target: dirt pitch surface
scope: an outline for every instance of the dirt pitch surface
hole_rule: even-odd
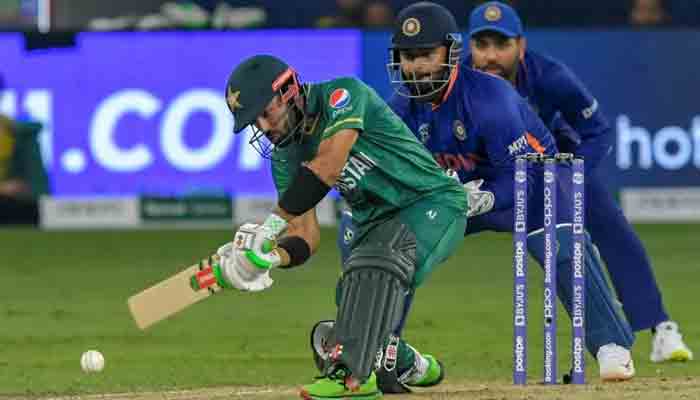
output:
[[[589,399],[602,400],[636,399],[647,400],[700,399],[700,377],[689,377],[685,378],[639,378],[631,382],[613,383],[594,383],[579,387],[567,385],[559,385],[551,387],[535,384],[524,387],[516,387],[508,383],[490,383],[486,384],[472,383],[446,383],[433,390],[424,390],[408,395],[394,395],[385,397],[392,400],[415,399],[455,399],[500,400],[564,399],[569,400]],[[240,399],[253,399],[272,400],[297,398],[297,389],[292,387],[225,387],[196,390],[111,394],[78,396],[42,397],[24,397],[0,396],[0,400],[179,400]]]

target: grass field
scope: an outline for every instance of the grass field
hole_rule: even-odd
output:
[[[0,397],[7,398],[143,392],[156,393],[152,398],[281,398],[293,396],[292,386],[308,382],[315,374],[308,350],[308,330],[316,320],[334,317],[333,297],[339,259],[334,247],[335,231],[325,230],[320,253],[307,265],[294,271],[276,271],[274,288],[260,294],[226,292],[209,299],[143,333],[131,321],[126,305],[126,297],[182,269],[230,239],[231,231],[152,231],[42,232],[24,229],[5,229],[0,231]],[[649,362],[650,334],[640,333],[634,351],[639,380],[632,384],[599,385],[596,366],[590,357],[588,374],[593,384],[584,389],[559,388],[553,392],[536,385],[524,392],[511,388],[511,248],[509,235],[484,234],[466,239],[458,254],[438,269],[418,295],[404,336],[418,348],[440,356],[449,370],[445,387],[432,392],[439,398],[550,398],[545,393],[558,393],[551,398],[574,398],[633,398],[641,398],[653,388],[669,399],[676,391],[683,398],[700,398],[700,362],[655,365]],[[652,256],[667,305],[674,318],[680,322],[689,346],[700,352],[700,322],[697,310],[699,225],[643,225],[637,227]],[[534,384],[541,374],[540,290],[531,290],[530,377]],[[94,347],[105,354],[107,368],[100,374],[86,375],[79,368],[80,353]],[[560,371],[567,371],[569,332],[560,322]],[[532,267],[531,287],[540,288],[541,270]],[[162,391],[198,389],[165,396]]]

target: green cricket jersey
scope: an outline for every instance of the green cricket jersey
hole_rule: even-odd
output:
[[[447,176],[430,154],[402,121],[373,90],[361,81],[354,78],[341,78],[308,86],[306,114],[319,115],[319,120],[310,136],[302,143],[276,149],[272,166],[275,183],[280,196],[288,187],[302,162],[313,159],[321,140],[330,137],[343,129],[354,129],[359,131],[358,139],[353,146],[336,187],[351,207],[354,221],[361,232],[420,200],[430,197],[435,203],[466,211],[467,201],[462,187],[457,181]]]

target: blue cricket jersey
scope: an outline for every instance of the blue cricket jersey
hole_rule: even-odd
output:
[[[613,139],[611,127],[600,109],[599,104],[578,77],[564,64],[552,58],[526,49],[524,60],[519,64],[515,87],[519,94],[526,99],[554,135],[560,149],[584,157],[586,170],[594,169],[612,149]],[[471,55],[464,62],[468,67],[472,65]]]
[[[389,105],[403,120],[425,146],[431,151],[434,157],[443,168],[457,171],[462,182],[467,182],[476,179],[484,179],[483,189],[493,192],[495,197],[494,210],[509,209],[513,204],[513,178],[514,158],[519,155],[534,152],[552,154],[556,152],[555,139],[527,103],[506,80],[461,65],[442,102],[438,105],[427,104],[396,95],[389,101]],[[534,175],[534,169],[529,172]]]

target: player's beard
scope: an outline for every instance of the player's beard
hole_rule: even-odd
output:
[[[426,74],[420,76],[406,76],[404,73],[404,79],[410,81],[405,84],[413,97],[418,101],[423,102],[434,102],[442,96],[443,90],[447,85],[446,83],[449,79],[449,68],[444,68],[440,71]]]
[[[252,125],[253,133],[248,143],[264,158],[269,159],[284,160],[275,156],[275,149],[283,148],[291,144],[300,142],[303,137],[302,127],[304,123],[304,114],[301,108],[295,104],[290,104],[285,113],[282,117],[285,121],[281,124],[284,128],[283,131],[263,131]]]
[[[504,65],[497,63],[490,63],[480,67],[477,67],[478,70],[499,76],[502,78],[515,83],[519,62],[517,58],[512,64],[508,65]]]
[[[302,133],[302,127],[304,123],[304,113],[296,104],[292,103],[289,107],[285,116],[286,122],[285,121],[286,133],[281,136],[274,145],[277,147],[283,148],[292,143],[298,142]]]

